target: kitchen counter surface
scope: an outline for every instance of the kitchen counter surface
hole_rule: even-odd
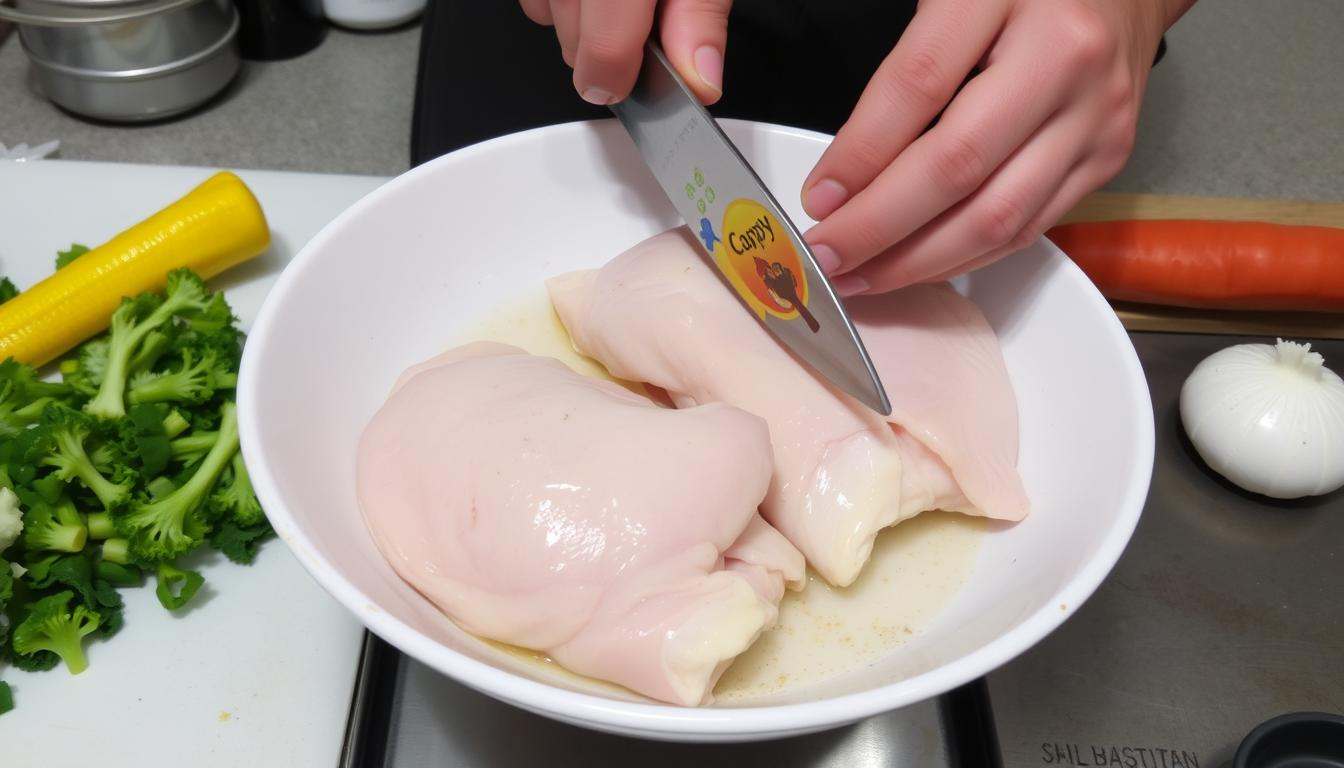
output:
[[[58,139],[61,143],[59,157],[65,159],[378,175],[393,176],[409,167],[410,128],[420,32],[418,22],[394,30],[360,33],[331,28],[323,42],[307,54],[283,61],[244,61],[239,75],[218,98],[187,115],[145,125],[120,125],[91,122],[64,112],[36,93],[28,81],[28,61],[15,31],[0,41],[0,142],[10,145]]]
[[[1344,122],[1344,47],[1337,42],[1344,25],[1344,5],[1330,0],[1301,0],[1287,5],[1249,0],[1203,0],[1168,35],[1168,54],[1152,73],[1135,151],[1127,168],[1106,187],[1117,191],[1320,200],[1344,200],[1344,143],[1339,140]],[[62,112],[33,92],[27,82],[27,61],[15,32],[0,38],[0,142],[35,144],[52,138],[61,140],[60,158],[391,175],[408,168],[410,126],[420,27],[415,23],[392,31],[357,33],[333,29],[319,47],[298,58],[275,62],[245,62],[241,75],[222,97],[189,116],[155,124],[132,127],[94,124]]]

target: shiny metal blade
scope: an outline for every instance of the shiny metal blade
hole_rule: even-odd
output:
[[[653,174],[713,262],[746,306],[780,342],[827,380],[879,413],[888,416],[892,410],[875,368],[843,306],[798,231],[766,187],[710,115],[681,80],[656,44],[649,42],[638,81],[629,98],[610,107],[635,142]]]

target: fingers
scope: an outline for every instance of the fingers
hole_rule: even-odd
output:
[[[906,238],[971,195],[1046,121],[1061,99],[1063,89],[1054,84],[1039,82],[1032,85],[1010,68],[990,69],[972,81],[948,110],[939,125],[921,137],[879,173],[873,182],[805,234],[809,243],[826,248],[834,272],[851,271]],[[1038,86],[1043,91],[1038,97],[1024,98],[1021,89]],[[1075,144],[1051,148],[1055,153],[1071,151]],[[1017,212],[1009,210],[994,214],[1000,218],[1017,216]],[[1071,153],[1064,159],[1071,163],[1077,155]],[[992,221],[980,229],[994,226]]]
[[[731,0],[664,0],[661,7],[660,29],[661,43],[669,60],[704,104],[712,104],[722,96],[723,67],[727,38],[728,15],[732,4]]]
[[[989,65],[959,92],[934,127],[906,147],[867,185],[809,231],[805,237],[833,273],[849,273],[880,253],[893,273],[880,276],[884,285],[902,284],[938,274],[999,247],[1044,201],[1015,192],[1009,195],[979,194],[980,186],[1046,123],[1067,114],[1071,128],[1047,151],[1053,163],[1065,163],[1054,179],[1061,180],[1073,164],[1101,145],[1098,136],[1109,136],[1127,121],[1126,89],[1111,87],[1112,81],[1129,80],[1122,68],[1116,76],[1114,33],[1088,8],[1076,3],[1051,10],[1039,4],[1015,12],[983,58]],[[921,230],[937,219],[961,221],[962,238],[982,242],[989,233],[998,233],[999,243],[969,243],[970,250],[942,249],[944,264],[924,263],[937,248],[924,243],[930,234]],[[902,267],[890,267],[892,253],[912,254],[901,258]],[[970,210],[960,204],[975,194],[981,201]]]
[[[1089,183],[1097,181],[1085,163],[1079,163],[1077,151],[1061,152],[1061,147],[1075,147],[1087,137],[1091,124],[1086,115],[1069,113],[1048,123],[1007,160],[979,190],[851,274],[867,284],[862,292],[882,292],[915,283],[958,274],[1028,245],[1041,233],[1033,230],[1040,223],[1042,210],[1067,186],[1071,193],[1079,177]]]
[[[1104,184],[1110,176],[1100,172],[1092,162],[1078,165],[1028,226],[1006,245],[920,282],[929,282],[945,280],[980,269],[1036,243],[1040,236],[1077,205],[1086,194]]]
[[[917,137],[952,98],[954,93],[991,45],[1004,21],[1003,3],[969,2],[962,0],[923,3],[897,44],[875,73],[860,98],[852,114],[803,185],[803,207],[812,218],[823,220],[854,194],[863,189]]]
[[[549,0],[549,14],[561,47],[562,55],[565,62],[572,68],[575,63],[579,37],[580,0]]]
[[[583,0],[578,18],[578,38],[575,56],[573,83],[583,100],[599,105],[612,104],[624,98],[633,86],[643,59],[643,49],[652,28],[655,3],[646,0]]]
[[[564,59],[574,70],[573,80],[576,90],[585,100],[598,105],[614,104],[627,96],[634,83],[643,60],[644,46],[651,32],[657,3],[653,0],[520,0],[524,13],[534,22],[554,26]],[[667,0],[661,4],[661,37],[666,54],[688,85],[705,104],[713,103],[721,96],[728,15],[732,0]]]
[[[531,21],[544,26],[553,26],[553,21],[550,9],[550,4],[549,0],[519,0],[524,13]]]

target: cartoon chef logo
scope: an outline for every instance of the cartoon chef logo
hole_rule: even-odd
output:
[[[817,332],[820,326],[807,308],[808,288],[800,258],[778,220],[765,208],[754,200],[738,199],[727,205],[720,230],[716,233],[709,219],[702,219],[699,235],[718,266],[736,290],[763,319],[767,312],[787,321],[801,316],[812,331]]]

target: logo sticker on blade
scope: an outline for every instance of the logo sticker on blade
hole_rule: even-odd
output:
[[[735,290],[762,320],[769,314],[784,320],[802,318],[812,332],[819,332],[819,323],[808,310],[808,287],[801,259],[778,220],[762,204],[750,199],[736,199],[726,205],[720,226],[716,229],[710,217],[714,213],[709,209],[716,199],[715,189],[707,183],[701,170],[697,168],[685,186],[687,197],[694,201],[701,216],[696,236]]]

